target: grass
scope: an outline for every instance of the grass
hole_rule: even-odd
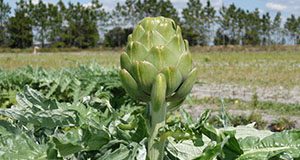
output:
[[[110,51],[92,52],[90,51],[86,52],[71,52],[49,53],[42,53],[38,55],[34,55],[27,53],[2,54],[0,54],[0,68],[5,69],[14,69],[25,66],[30,65],[36,67],[40,67],[57,69],[65,67],[74,67],[78,64],[88,64],[94,62],[96,62],[104,66],[110,67],[115,66],[119,63],[119,56],[120,52],[114,51]]]
[[[244,85],[257,86],[274,86],[293,87],[299,85],[300,77],[300,53],[294,52],[276,52],[220,52],[208,53],[194,54],[194,58],[200,70],[200,76],[199,78],[200,82],[209,83],[213,82],[216,83],[227,83]]]
[[[291,88],[299,85],[300,79],[300,54],[296,51],[291,50],[273,51],[268,52],[266,51],[249,51],[245,50],[237,51],[228,51],[228,49],[223,52],[219,51],[206,51],[205,49],[191,48],[193,55],[193,59],[195,63],[199,68],[200,71],[199,76],[199,83],[220,83],[256,86],[282,86],[287,88]],[[119,56],[122,50],[118,49],[116,50],[102,50],[98,51],[92,50],[76,52],[64,52],[42,53],[39,55],[33,55],[27,52],[25,53],[12,53],[0,54],[0,68],[7,69],[13,69],[29,65],[36,67],[40,66],[47,68],[53,68],[72,67],[78,64],[87,64],[94,61],[104,66],[112,67],[118,67],[119,63]]]

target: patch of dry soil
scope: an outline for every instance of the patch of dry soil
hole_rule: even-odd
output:
[[[247,101],[251,101],[253,95],[256,93],[259,101],[270,101],[288,104],[296,104],[300,103],[300,86],[289,89],[284,88],[280,86],[270,87],[261,87],[243,86],[227,84],[196,84],[192,91],[192,96],[197,97],[195,98],[201,99],[206,97],[233,98],[241,99]],[[199,105],[197,106],[189,107],[185,106],[184,108],[196,118],[206,109],[210,109],[214,110],[212,114],[218,114],[219,109],[214,106],[206,105]],[[269,124],[280,117],[280,115],[273,115],[267,114],[262,111],[260,113],[262,114],[263,120],[267,121]],[[227,110],[230,114],[235,115],[244,115],[246,116],[252,113],[252,110]],[[296,121],[296,128],[300,128],[300,117],[296,116],[288,116],[287,118],[292,121]]]
[[[300,86],[297,86],[293,88],[289,89],[280,86],[268,87],[263,87],[243,86],[227,84],[197,84],[193,87],[192,94],[194,97],[201,99],[207,97],[233,98],[241,99],[246,101],[250,101],[253,95],[256,93],[259,101],[271,101],[289,104],[295,104],[300,103]]]

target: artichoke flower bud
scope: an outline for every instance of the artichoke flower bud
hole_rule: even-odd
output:
[[[197,69],[192,67],[192,58],[188,48],[188,42],[182,38],[181,30],[172,19],[161,17],[148,17],[139,22],[132,34],[128,36],[128,43],[125,52],[121,54],[120,62],[121,66],[120,74],[120,78],[124,88],[132,98],[148,103],[148,120],[149,125],[148,150],[147,154],[149,160],[162,160],[164,156],[165,139],[157,141],[159,129],[165,126],[166,113],[177,109],[191,91],[193,85],[196,81],[197,77]]]
[[[196,74],[197,70],[192,68],[192,58],[188,46],[188,42],[182,38],[181,29],[172,19],[161,17],[148,17],[140,21],[132,33],[128,38],[128,43],[126,47],[126,51],[122,54],[120,60],[122,68],[120,72],[121,80],[125,89],[132,98],[146,102],[151,102],[151,96],[158,97],[153,95],[154,93],[153,89],[158,90],[164,93],[163,97],[160,92],[159,94],[167,103],[172,104],[173,109],[175,104],[181,105],[177,102],[182,102],[190,91],[197,78]],[[157,77],[159,77],[164,84],[157,85]],[[160,86],[165,86],[165,91],[156,88]]]

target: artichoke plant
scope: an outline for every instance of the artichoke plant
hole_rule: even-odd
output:
[[[125,52],[121,54],[120,61],[121,65],[120,76],[124,88],[132,98],[142,101],[147,103],[149,108],[149,119],[150,133],[148,139],[148,158],[151,160],[162,159],[164,155],[164,140],[160,140],[158,136],[158,130],[165,125],[166,113],[173,110],[177,109],[180,104],[185,100],[197,78],[197,69],[193,68],[191,55],[188,46],[188,42],[182,38],[181,30],[179,26],[171,19],[163,17],[148,17],[140,21],[132,33],[128,38],[128,43]]]

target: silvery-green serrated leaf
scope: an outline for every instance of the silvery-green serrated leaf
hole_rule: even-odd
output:
[[[242,126],[232,127],[222,128],[219,130],[226,131],[235,131],[236,133],[235,135],[237,139],[241,138],[245,138],[249,136],[254,136],[260,139],[264,138],[271,135],[272,134],[274,133],[268,130],[258,130],[254,128],[254,124],[256,123],[251,123],[253,124],[244,125],[246,126],[240,125]]]
[[[294,158],[300,158],[300,131],[286,131],[279,133],[275,133],[260,140],[257,139],[259,138],[251,137],[247,137],[243,139],[242,138],[239,142],[244,152],[238,159],[239,160],[244,160],[251,159],[255,158],[263,160],[267,160],[273,157],[276,157],[285,154],[287,154]]]
[[[203,148],[204,147],[198,147],[194,146],[193,142],[189,140],[187,141],[183,141],[180,143],[176,143],[170,139],[169,138],[169,142],[166,148],[171,155],[172,153],[172,155],[180,160],[191,160],[197,157],[202,154]]]
[[[136,159],[139,160],[146,160],[147,154],[146,145],[145,147],[146,142],[145,144],[146,138],[145,138],[139,143],[140,145],[137,152]]]
[[[83,130],[83,135],[82,139],[83,143],[85,146],[85,150],[100,150],[102,146],[108,143],[111,139],[111,138],[108,132],[102,129],[97,128],[90,126],[88,126],[86,125]]]
[[[38,160],[47,159],[47,145],[45,144],[39,144],[35,142],[33,138],[23,133],[19,134],[13,134],[4,136],[0,136],[0,159],[6,160],[19,159]]]
[[[105,154],[105,155],[97,159],[102,160],[127,160],[130,155],[130,151],[125,145],[121,144],[119,148],[113,151],[109,154]]]

